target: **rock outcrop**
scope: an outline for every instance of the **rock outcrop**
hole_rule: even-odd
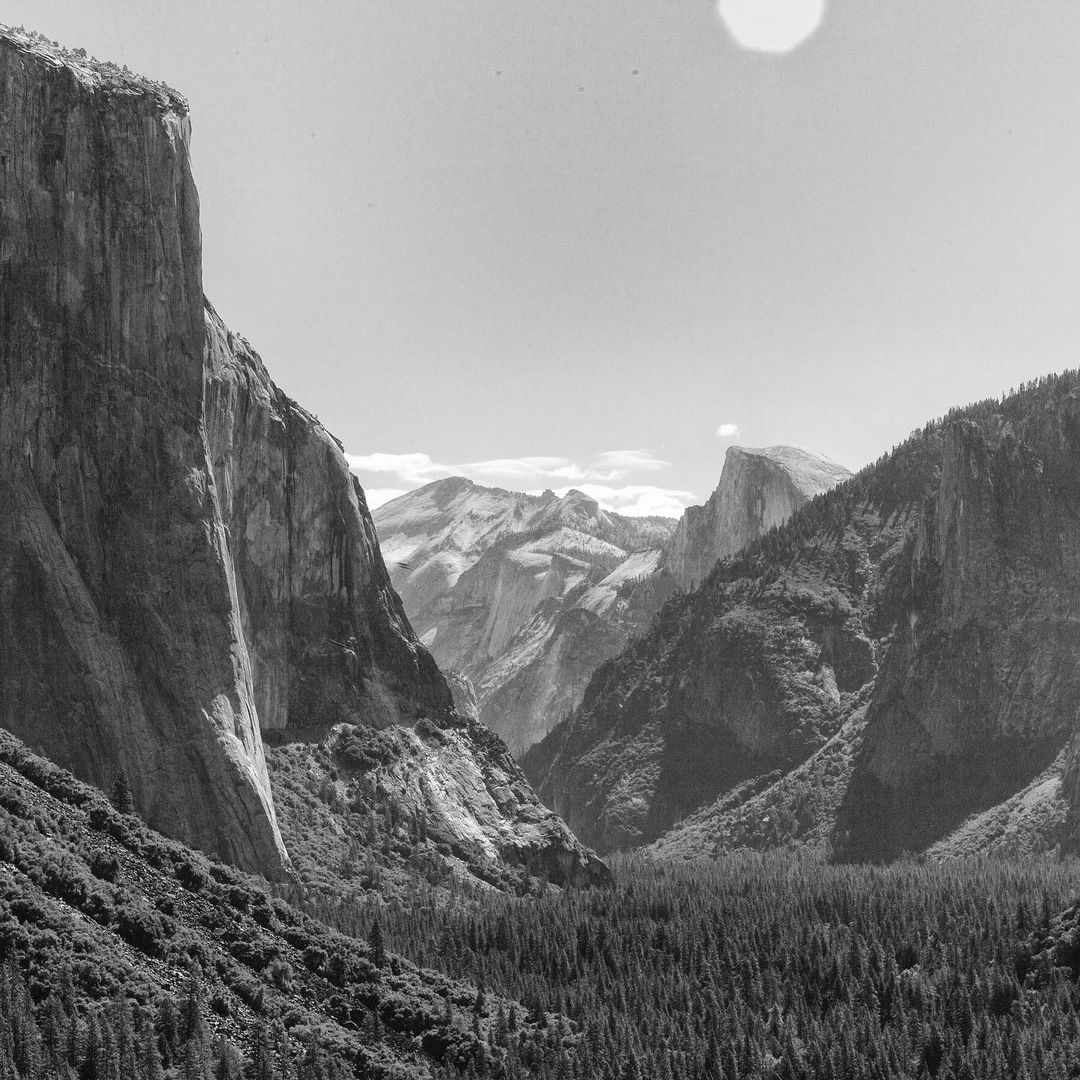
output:
[[[732,446],[728,449],[718,486],[705,505],[687,507],[667,548],[665,565],[682,588],[689,589],[704,580],[719,559],[731,556],[772,528],[784,524],[792,513],[815,496],[851,477],[851,471],[821,455],[792,446],[777,446],[759,449]]]
[[[423,727],[445,751],[422,759],[403,744],[379,790],[389,846],[399,823],[391,808],[419,783],[440,784],[447,761],[481,783],[449,785],[439,804],[448,843],[460,832],[486,861],[558,867],[562,880],[603,875],[603,869],[537,801],[497,740],[454,710],[450,690],[430,655],[416,640],[382,562],[364,497],[337,443],[316,420],[278,390],[247,342],[227,330],[202,296],[198,199],[189,167],[187,106],[176,92],[19,31],[0,30],[0,498],[0,723],[84,778],[107,787],[123,767],[141,813],[157,828],[247,868],[275,874],[287,865],[286,845],[306,839],[305,822],[324,784],[307,784],[278,822],[263,740],[300,745],[313,762],[342,730]],[[486,798],[476,786],[509,790],[504,798]]]
[[[525,758],[523,765],[539,791],[587,841],[610,849],[661,840],[657,848],[686,855],[804,843],[843,859],[887,859],[908,852],[967,850],[976,841],[1003,851],[1077,844],[1080,683],[1075,664],[1080,589],[1080,377],[1070,373],[1030,385],[1018,394],[955,411],[849,481],[796,512],[789,523],[716,568],[696,593],[672,599],[652,632],[595,675],[580,709]]]

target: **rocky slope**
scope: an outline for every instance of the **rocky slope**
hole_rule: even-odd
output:
[[[404,1080],[444,1075],[439,1064],[481,1076],[502,1075],[507,1054],[544,1057],[544,1032],[517,1004],[520,1032],[509,1041],[500,1036],[508,1003],[486,994],[478,1011],[476,987],[414,965],[392,952],[382,957],[366,942],[369,919],[351,936],[336,932],[267,891],[266,884],[156,834],[132,815],[119,813],[100,792],[25,750],[10,734],[0,731],[0,949],[6,962],[23,966],[33,1000],[63,1001],[70,1014],[85,1019],[71,1031],[71,1055],[94,1048],[84,1025],[105,1002],[111,1014],[124,1001],[149,1022],[151,1046],[160,1046],[176,1072],[179,1053],[167,1023],[154,1024],[170,999],[182,1009],[196,975],[203,1022],[214,1040],[227,1039],[251,1057],[260,1034],[268,1025],[279,1053],[290,1038],[294,1054],[311,1055],[313,1045],[334,1063],[333,1074]],[[160,1076],[162,1071],[129,1067],[127,1076]],[[12,1018],[10,987],[5,978],[5,1021]],[[359,915],[337,905],[343,924]],[[94,1033],[107,1045],[117,1045],[97,1027]],[[46,1031],[56,1031],[56,1010]],[[385,950],[395,949],[391,933]]]
[[[442,828],[487,862],[525,858],[565,881],[588,876],[595,864],[557,820],[539,806],[515,766],[478,725],[456,714],[445,679],[414,636],[383,565],[364,497],[333,437],[275,387],[248,343],[228,331],[202,297],[198,200],[189,167],[187,106],[176,92],[18,31],[0,30],[0,433],[0,571],[0,723],[81,776],[107,787],[121,767],[129,774],[139,810],[154,826],[247,868],[280,873],[289,843],[303,840],[314,793],[279,821],[264,752],[264,737],[303,745],[314,763],[347,728],[426,725],[454,749],[427,756],[405,750],[379,791],[383,805],[414,804],[417,784],[440,786],[448,759],[472,779],[437,799]]]
[[[1074,664],[1080,586],[1080,378],[1072,373],[1040,381],[1007,398],[957,410],[848,482],[797,512],[788,524],[717,567],[698,592],[669,602],[650,634],[596,674],[577,713],[525,758],[526,773],[585,839],[605,847],[631,846],[664,837],[661,847],[686,854],[807,842],[842,858],[891,858],[905,851],[960,850],[977,843],[1036,847],[1076,841],[1080,677]]]
[[[537,496],[481,487],[459,476],[434,482],[374,510],[383,555],[412,623],[443,669],[459,672],[474,684],[480,720],[502,736],[515,754],[523,752],[575,706],[594,668],[620,650],[630,634],[641,631],[671,590],[670,578],[656,574],[662,547],[675,526],[669,519],[632,519],[602,511],[596,501],[575,490],[560,499],[550,492]]]
[[[444,669],[459,671],[475,684],[481,720],[503,737],[515,754],[522,754],[579,704],[590,676],[602,662],[618,654],[630,637],[644,632],[656,611],[676,587],[690,588],[723,556],[732,553],[788,517],[794,509],[851,474],[821,456],[781,445],[764,449],[729,448],[718,487],[704,507],[690,507],[680,520],[628,518],[602,511],[596,502],[576,490],[559,499],[549,492],[540,497],[480,487],[461,477],[437,481],[391,502],[373,512],[383,553],[414,626]]]

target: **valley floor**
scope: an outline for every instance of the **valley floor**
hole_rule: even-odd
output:
[[[639,856],[614,860],[615,887],[522,900],[493,894],[445,907],[421,900],[383,912],[388,944],[413,959],[527,1004],[533,1017],[562,1012],[584,1036],[549,1076],[665,1080],[900,1078],[1047,1080],[1076,1076],[1080,1052],[1080,985],[1067,965],[1076,935],[1059,913],[1080,894],[1080,861],[950,861],[871,866],[828,866],[783,855],[741,856],[700,864],[652,861]],[[357,909],[322,913],[345,928],[369,924],[371,912]]]

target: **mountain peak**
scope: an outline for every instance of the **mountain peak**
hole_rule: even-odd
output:
[[[821,454],[790,445],[776,445],[763,448],[732,446],[728,448],[720,481],[705,505],[688,507],[669,546],[668,568],[683,587],[702,581],[718,560],[733,554],[774,526],[782,524],[797,509],[811,498],[850,477],[850,471]]]
[[[729,459],[748,458],[769,462],[786,473],[800,491],[810,497],[849,478],[852,474],[848,469],[823,454],[792,445],[775,445],[762,448],[735,446],[729,447],[725,459],[725,470]]]

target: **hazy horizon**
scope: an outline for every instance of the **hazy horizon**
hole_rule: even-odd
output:
[[[865,5],[861,0],[797,0],[800,44],[786,52],[748,47],[742,33],[766,33],[787,49],[784,28],[747,0],[724,0],[743,24],[729,33],[712,2],[556,0],[540,7],[495,0],[437,0],[234,4],[59,0],[48,8],[15,0],[2,17],[173,84],[191,101],[194,169],[202,206],[205,290],[228,324],[251,340],[279,385],[325,421],[351,454],[372,503],[450,472],[513,490],[583,488],[621,512],[675,513],[714,490],[728,444],[805,446],[856,470],[947,409],[1075,364],[1080,330],[1080,98],[1073,85],[1080,5],[1050,0],[1033,13],[1000,0]]]

